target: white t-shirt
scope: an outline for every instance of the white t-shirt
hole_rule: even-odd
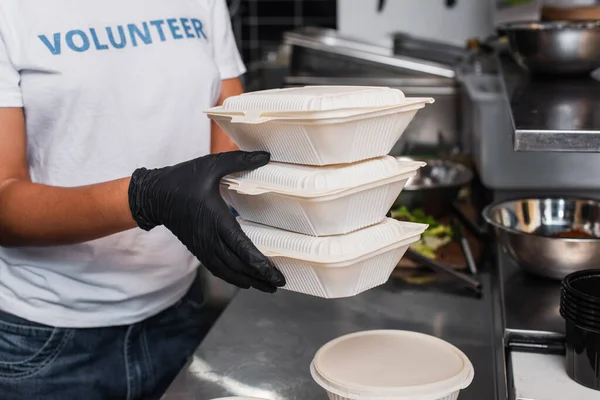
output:
[[[210,122],[202,111],[216,104],[223,79],[238,77],[245,71],[234,40],[225,0],[1,0],[0,5],[0,107],[25,107],[29,169],[33,182],[66,187],[93,184],[129,176],[138,167],[154,168],[173,164],[207,154],[210,149]],[[0,248],[0,309],[39,323],[67,327],[91,327],[127,324],[142,320],[174,304],[189,288],[199,263],[166,228],[158,227],[149,232],[136,229],[78,245],[38,248]]]

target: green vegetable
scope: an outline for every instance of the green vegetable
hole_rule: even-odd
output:
[[[415,209],[410,212],[406,206],[401,206],[391,212],[392,218],[416,223],[420,223],[429,225],[423,234],[420,240],[411,245],[411,248],[426,257],[435,259],[437,250],[451,241],[453,236],[453,232],[451,226],[438,223],[433,217],[428,215],[421,209]]]
[[[437,258],[436,257],[435,250],[434,250],[425,244],[420,241],[419,241],[415,243],[416,244],[410,246],[412,249],[424,256],[433,259]]]
[[[437,225],[439,226],[431,227],[431,226],[425,231],[428,235],[440,237],[449,236],[451,237],[453,232],[451,227],[447,225]]]

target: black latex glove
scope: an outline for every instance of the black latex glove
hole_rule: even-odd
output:
[[[164,225],[194,254],[211,273],[229,283],[242,288],[252,287],[267,292],[275,292],[277,287],[285,286],[285,278],[253,244],[241,229],[238,223],[220,194],[219,185],[222,178],[231,173],[255,169],[268,163],[270,156],[267,152],[247,152],[238,151],[206,156],[168,167],[150,170],[144,168],[138,169],[133,173],[129,189],[129,203],[133,218],[141,228],[148,231],[159,225]]]

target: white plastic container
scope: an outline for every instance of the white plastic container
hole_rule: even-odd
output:
[[[280,163],[271,163],[256,170],[228,176],[222,182],[222,197],[246,220],[312,236],[321,236],[345,234],[381,222],[407,182],[425,162],[401,161],[389,156],[379,158],[343,166],[314,167]]]
[[[366,86],[345,86],[309,86],[290,88],[266,90],[246,93],[226,99],[222,107],[223,111],[248,113],[257,112],[273,114],[283,114],[297,112],[321,112],[335,110],[393,106],[405,102],[405,94],[400,90],[386,87]]]
[[[380,87],[312,86],[249,93],[227,99],[224,105],[205,111],[236,143],[244,151],[269,151],[273,161],[307,165],[321,165],[344,164],[382,156],[389,153],[419,109],[435,100],[431,98],[405,98],[401,90]]]
[[[267,399],[263,399],[251,397],[237,397],[233,396],[235,397],[230,397],[214,399],[212,400],[265,400]]]
[[[396,221],[388,218],[381,223],[346,235],[323,237],[313,237],[274,228],[246,221],[238,219],[243,230],[261,252],[267,256],[286,278],[286,285],[283,289],[325,298],[350,297],[386,282],[410,244],[418,240],[428,225]]]
[[[316,354],[310,367],[312,378],[327,391],[330,400],[457,400],[460,391],[470,385],[474,377],[473,366],[464,353],[449,343],[432,336],[414,332],[390,330],[360,332],[340,337],[324,345]]]

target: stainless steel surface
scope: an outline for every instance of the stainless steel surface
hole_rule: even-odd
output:
[[[515,377],[511,364],[510,350],[534,352],[546,354],[558,354],[557,348],[564,353],[564,334],[565,328],[564,321],[559,314],[560,290],[560,283],[555,281],[536,277],[525,272],[505,253],[498,248],[499,252],[492,273],[492,307],[493,329],[495,339],[495,367],[498,398],[514,400],[515,396],[514,380],[520,377]]]
[[[419,169],[414,177],[408,181],[395,203],[394,206],[405,205],[410,209],[421,208],[428,214],[436,217],[449,214],[452,210],[452,206],[462,188],[471,182],[473,175],[471,171],[463,165],[453,162],[441,160],[425,160],[427,165]],[[398,157],[398,159],[406,159],[406,157]]]
[[[501,285],[505,335],[508,342],[514,341],[519,342],[545,343],[551,340],[560,340],[564,338],[565,328],[564,319],[559,315],[560,293],[560,282],[553,280],[545,279],[526,273],[515,262],[503,249],[499,248],[497,263]]]
[[[181,372],[165,395],[164,400],[204,400],[233,395],[255,396],[273,400],[310,400],[327,399],[326,393],[310,378],[309,365],[316,351],[327,342],[342,335],[358,331],[374,329],[404,329],[428,333],[444,339],[460,348],[471,360],[475,369],[474,382],[460,394],[461,400],[496,400],[494,356],[490,312],[491,293],[484,288],[491,287],[489,273],[483,273],[484,294],[481,300],[468,296],[451,284],[442,282],[436,285],[414,286],[391,280],[385,285],[351,298],[335,300],[326,300],[284,291],[272,296],[253,291],[241,291],[233,301],[196,352],[190,365]]]
[[[502,25],[499,29],[508,36],[510,49],[518,63],[532,73],[553,74],[588,74],[600,66],[600,21],[576,21],[556,22],[518,22]]]
[[[440,132],[446,144],[461,145],[460,122],[457,97],[460,90],[454,81],[449,79],[433,77],[358,77],[288,76],[285,80],[285,87],[313,85],[340,85],[363,86],[383,86],[401,89],[408,97],[435,97],[435,102],[420,110],[411,122],[399,141],[390,154],[395,156],[403,154],[403,147],[408,142],[429,146],[438,146]]]
[[[600,262],[600,239],[593,238],[587,239],[562,238],[552,237],[552,235],[574,229],[582,229],[600,238],[600,202],[593,200],[584,200],[565,198],[529,198],[510,201],[504,201],[490,205],[483,212],[483,216],[488,223],[493,226],[500,243],[520,266],[525,270],[539,276],[560,280],[570,273],[578,270],[596,268]]]
[[[453,95],[457,92],[458,88],[454,82],[445,78],[425,77],[350,77],[303,76],[289,76],[285,78],[285,84],[291,86],[320,85],[328,85],[332,84],[336,85],[359,86],[382,86],[402,89],[407,96],[420,96],[429,94],[436,95]]]
[[[471,121],[473,125],[471,131],[472,154],[479,177],[486,187],[496,190],[515,190],[540,191],[553,190],[564,195],[565,191],[587,191],[600,189],[600,180],[596,171],[600,169],[600,154],[589,153],[547,152],[524,152],[514,151],[513,126],[509,104],[506,99],[501,77],[490,75],[463,74],[460,79],[469,98],[463,111],[471,110],[470,115],[465,115],[464,121]],[[528,97],[520,100],[530,105],[532,114],[542,113],[549,117],[548,113],[538,105],[544,105],[537,92],[527,94],[527,96],[536,96],[537,106]],[[559,107],[554,112],[566,112]],[[518,69],[518,75],[523,73]],[[574,90],[579,86],[573,85]]]
[[[291,32],[285,32],[284,37],[284,43],[293,46],[310,49],[328,54],[345,57],[351,60],[370,63],[402,70],[413,73],[430,75],[448,78],[455,78],[455,73],[454,69],[442,64],[409,57],[394,56],[391,49],[340,35],[337,31],[323,28],[307,27]]]
[[[395,55],[412,57],[416,58],[440,63],[451,67],[456,66],[464,59],[468,56],[468,49],[436,41],[428,40],[423,38],[414,36],[406,33],[398,32],[393,34],[394,50]]]
[[[592,77],[551,79],[534,78],[525,73],[510,59],[502,57],[500,67],[507,98],[510,106],[514,135],[514,151],[577,152],[600,153],[600,82]]]

